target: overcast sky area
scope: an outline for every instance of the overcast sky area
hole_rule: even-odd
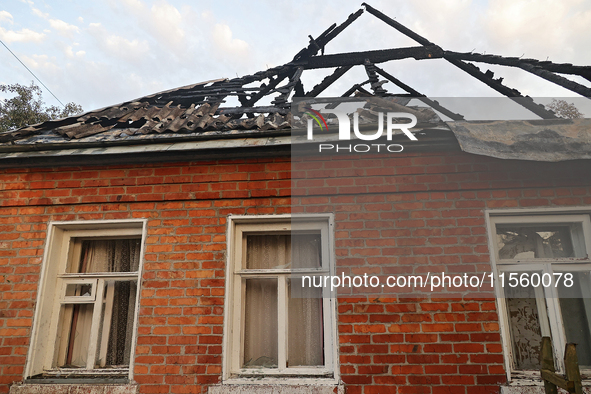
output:
[[[308,35],[316,37],[333,23],[341,23],[361,6],[361,1],[238,1],[126,0],[81,1],[4,0],[0,6],[0,38],[41,80],[64,103],[73,101],[90,110],[127,101],[160,91],[222,77],[230,78],[250,74],[289,62],[298,51],[308,45]],[[447,50],[516,56],[579,65],[591,65],[591,0],[448,0],[421,0],[387,1],[370,0],[369,4]],[[498,93],[443,60],[407,60],[386,63],[382,67],[418,91],[431,97],[499,97]],[[326,54],[419,45],[366,12],[326,47]],[[533,97],[570,97],[576,94],[521,70],[481,64],[482,71],[490,69],[509,86]],[[34,77],[4,48],[0,46],[0,84],[30,84]],[[339,96],[354,84],[367,79],[364,69],[357,66],[326,91],[323,96]],[[331,71],[310,73],[303,79],[305,90],[309,89]],[[44,89],[44,100],[51,105],[58,105],[57,101]],[[388,83],[385,88],[392,92],[401,91]],[[590,81],[575,79],[588,86]]]

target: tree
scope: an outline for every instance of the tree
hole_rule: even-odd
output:
[[[546,106],[546,108],[554,112],[558,117],[570,119],[581,118],[584,116],[577,108],[573,103],[568,103],[567,101],[563,100],[552,99],[551,103]]]
[[[46,106],[42,99],[42,90],[32,82],[30,86],[15,84],[6,85],[0,84],[0,92],[5,93],[16,93],[16,96],[8,99],[0,99],[0,132],[17,129],[27,125],[35,124],[54,119],[61,118],[81,113],[83,110],[81,106],[72,102],[68,103],[62,108],[55,106]]]

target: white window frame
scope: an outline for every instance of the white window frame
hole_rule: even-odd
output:
[[[487,226],[491,268],[495,275],[498,284],[498,273],[503,272],[538,272],[542,273],[584,271],[591,271],[591,207],[573,207],[567,208],[485,210]],[[585,258],[576,257],[572,258],[499,259],[498,252],[496,226],[508,224],[538,224],[548,223],[565,224],[580,223],[586,252]],[[538,309],[542,331],[549,331],[552,341],[555,365],[558,373],[564,373],[564,351],[566,343],[566,335],[563,326],[557,289],[552,286],[544,289],[536,288],[536,298],[544,299],[546,310],[539,306],[543,304],[538,301]],[[514,367],[512,341],[506,304],[504,300],[504,289],[499,285],[495,285],[495,291],[502,343],[504,354],[505,369],[509,383],[513,385],[532,384],[541,384],[541,379],[538,371],[530,371],[518,370]],[[591,373],[585,369],[584,375]],[[507,276],[505,276],[505,285],[507,285]]]
[[[243,277],[257,277],[257,271],[261,271],[259,276],[263,278],[265,273],[276,274],[285,278],[298,271],[287,269],[259,270],[250,270],[241,272],[236,268],[242,263],[243,249],[242,239],[245,232],[270,232],[289,232],[293,230],[319,230],[321,234],[322,268],[315,270],[304,270],[314,275],[334,275],[335,270],[334,253],[334,219],[332,214],[320,214],[316,215],[291,215],[229,216],[227,222],[227,255],[224,322],[222,384],[337,384],[339,380],[337,356],[336,311],[336,300],[325,290],[323,301],[324,356],[325,362],[324,367],[285,367],[286,347],[278,346],[279,368],[240,369],[240,363],[243,350],[242,344],[244,292]],[[280,343],[286,343],[286,307],[278,307],[278,334]],[[287,303],[286,286],[281,285],[282,280],[279,280],[278,301],[283,297]]]
[[[66,375],[80,377],[87,375],[99,375],[107,377],[127,378],[131,381],[133,377],[134,356],[137,339],[137,329],[141,288],[141,276],[148,220],[142,219],[130,220],[81,221],[63,222],[49,222],[48,235],[44,252],[30,345],[23,377],[28,378],[43,373],[58,377]],[[58,350],[56,343],[58,332],[60,309],[62,304],[97,302],[103,299],[106,280],[137,280],[137,289],[129,369],[93,369],[93,365],[87,365],[87,368],[56,368],[52,366]],[[84,274],[66,273],[67,265],[79,244],[72,241],[76,238],[111,239],[118,238],[141,238],[138,272]],[[90,296],[82,297],[68,297],[64,295],[65,285],[72,283],[92,283],[93,288]],[[93,329],[90,335],[94,339],[90,341],[88,360],[94,360],[98,349],[98,323],[101,313],[93,313]],[[113,286],[106,286],[108,298]]]

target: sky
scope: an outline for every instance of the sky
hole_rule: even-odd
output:
[[[0,38],[40,79],[63,103],[75,102],[90,110],[124,102],[157,92],[208,80],[246,75],[289,62],[298,51],[308,45],[308,35],[316,37],[333,23],[339,24],[361,7],[361,1],[312,0],[288,1],[257,0],[249,1],[111,0],[96,1],[65,0],[3,0],[0,4]],[[591,0],[400,0],[394,1],[368,0],[369,4],[447,50],[514,56],[591,66]],[[386,63],[382,67],[416,90],[430,97],[498,97],[498,93],[443,60],[407,60]],[[326,54],[419,45],[366,12],[326,47]],[[570,97],[576,94],[521,70],[491,65],[481,65],[483,71],[490,69],[508,85],[532,97]],[[34,78],[4,47],[0,45],[0,84],[30,84]],[[356,67],[325,92],[325,96],[339,96],[354,84],[367,78],[363,68]],[[331,71],[305,73],[304,84],[307,91]],[[48,105],[59,104],[44,88],[43,98]],[[392,92],[401,92],[392,85],[386,83],[385,88]],[[590,81],[575,79],[590,87]]]

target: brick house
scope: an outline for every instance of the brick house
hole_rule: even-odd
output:
[[[476,73],[461,55],[444,51],[417,35],[421,47],[342,55],[317,55],[318,50],[362,13],[362,9],[338,27],[327,30],[286,65],[242,78],[212,81],[176,89],[96,111],[0,134],[0,391],[14,393],[307,393],[509,393],[542,392],[538,361],[541,336],[551,336],[559,371],[565,342],[577,342],[582,373],[591,363],[590,319],[586,281],[591,270],[591,174],[588,119],[561,120],[529,99],[515,100],[543,120],[480,122],[461,121],[461,116],[412,91],[408,91],[440,114],[435,119],[400,96],[387,93],[377,75],[400,83],[374,64],[407,56],[422,59],[442,57]],[[417,114],[416,143],[397,135],[402,152],[329,152],[321,157],[292,150],[295,145],[319,147],[292,132],[296,122],[287,103],[293,93],[304,97],[300,75],[308,68],[337,68],[305,96],[313,98],[355,64],[365,66],[373,96],[394,98],[393,106]],[[561,287],[523,285],[520,290],[456,297],[408,297],[386,292],[339,294],[334,297],[293,297],[300,275],[402,275],[445,271],[449,273],[526,273],[528,278],[574,273],[574,295]],[[539,71],[591,76],[590,68],[471,54],[473,61],[512,61]],[[223,108],[223,97],[239,96],[241,106]],[[272,106],[254,107],[257,99],[275,93]],[[396,22],[366,5],[366,10],[398,28]],[[347,95],[368,93],[359,83]],[[491,74],[476,77],[498,87]],[[329,132],[322,141],[336,143],[337,137]],[[257,89],[244,86],[259,81]]]

